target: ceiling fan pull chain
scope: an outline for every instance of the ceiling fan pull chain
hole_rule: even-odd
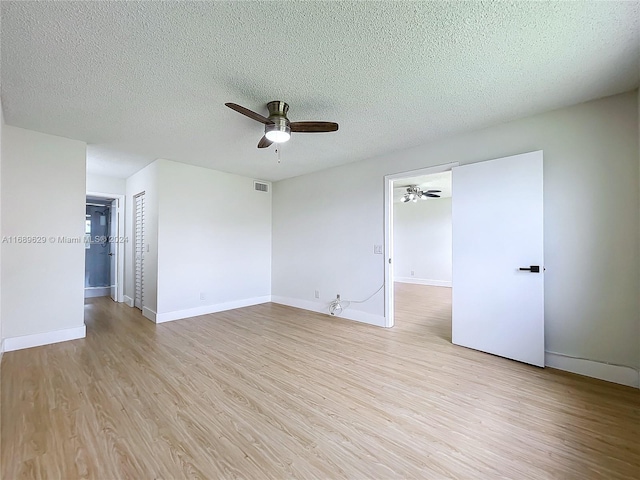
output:
[[[280,147],[276,147],[275,151],[277,155],[277,161],[279,165],[281,162],[281,160]]]

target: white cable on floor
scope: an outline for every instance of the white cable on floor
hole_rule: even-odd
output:
[[[339,315],[343,310],[347,308],[353,303],[361,304],[366,302],[376,295],[379,291],[384,288],[384,282],[379,288],[368,297],[364,300],[356,301],[341,300],[339,294],[329,305],[329,315]]]

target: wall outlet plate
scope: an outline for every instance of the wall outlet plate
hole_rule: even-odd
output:
[[[378,254],[382,255],[383,253],[383,247],[384,246],[375,244],[374,247],[374,254]]]

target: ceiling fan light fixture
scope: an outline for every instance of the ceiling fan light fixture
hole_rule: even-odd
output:
[[[265,137],[272,142],[277,143],[283,143],[289,140],[291,135],[290,133],[291,131],[289,123],[284,117],[275,117],[277,118],[270,117],[274,123],[266,124],[265,127]]]
[[[290,139],[290,133],[285,131],[277,130],[272,130],[265,133],[266,138],[272,142],[277,143],[284,143]]]

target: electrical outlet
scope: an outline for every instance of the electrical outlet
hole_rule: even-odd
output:
[[[200,292],[200,299],[201,301],[206,299],[205,293],[204,292]]]
[[[318,299],[319,299],[319,291],[317,290],[315,290],[314,295],[315,298]]]
[[[383,254],[383,246],[381,245],[376,245],[378,244],[374,245],[374,254]]]

